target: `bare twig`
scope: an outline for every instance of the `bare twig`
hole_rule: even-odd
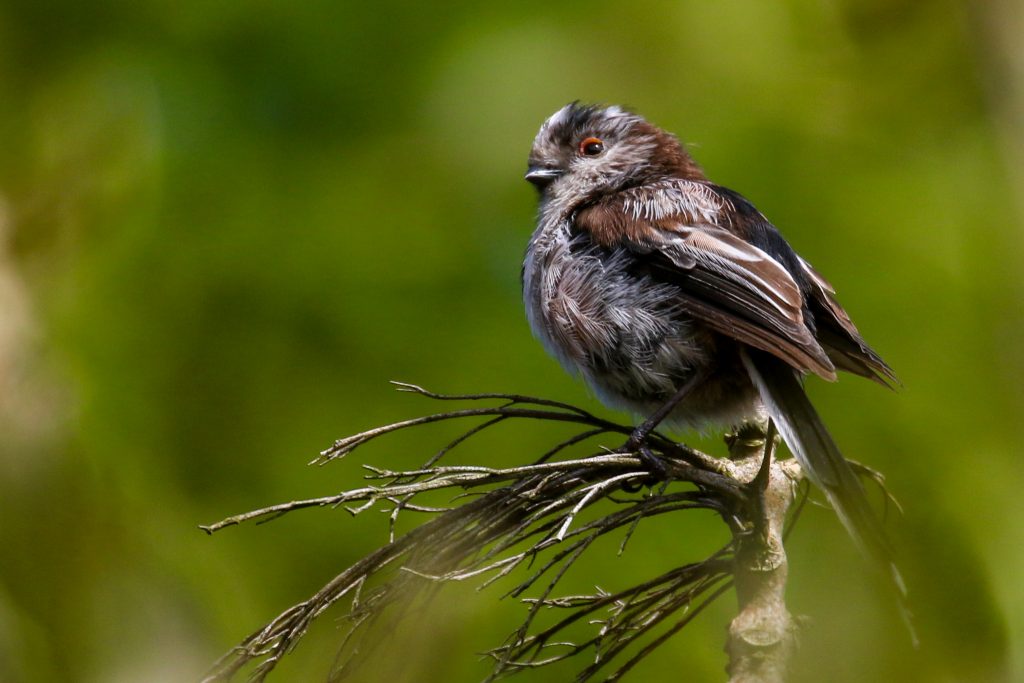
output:
[[[453,410],[386,425],[339,440],[313,462],[322,465],[384,435],[436,422],[482,419],[451,439],[418,469],[397,471],[366,465],[368,485],[328,496],[287,502],[239,514],[202,527],[209,534],[246,521],[265,522],[292,511],[312,507],[343,507],[353,514],[380,507],[390,516],[390,542],[355,563],[302,603],[288,609],[222,657],[205,680],[224,681],[252,662],[251,679],[262,681],[324,611],[343,598],[350,600],[348,627],[330,680],[338,680],[367,655],[360,649],[367,630],[385,612],[408,606],[419,591],[453,581],[480,580],[483,588],[522,568],[537,565],[505,594],[525,602],[527,616],[504,644],[488,653],[495,663],[488,681],[590,652],[593,662],[580,671],[578,681],[616,681],[688,623],[711,602],[735,584],[741,608],[728,633],[732,681],[778,681],[794,641],[792,621],[782,599],[787,567],[781,539],[787,510],[801,476],[796,463],[773,458],[774,435],[748,430],[729,439],[731,459],[717,459],[652,431],[638,444],[632,444],[633,426],[611,422],[565,403],[511,394],[440,395],[411,384],[395,383],[399,390],[442,401],[500,401],[500,405]],[[620,553],[641,521],[692,509],[714,510],[730,527],[734,540],[709,557],[674,568],[633,586],[585,595],[557,595],[563,577],[593,549],[596,540],[611,533],[621,533]],[[491,427],[510,421],[553,421],[577,425],[583,429],[554,445],[527,465],[509,468],[439,464],[450,452]],[[625,446],[557,460],[562,454],[603,435],[625,436]],[[426,522],[397,537],[394,524],[403,510],[432,515]],[[457,492],[455,500],[441,506],[424,503],[421,496],[438,491]],[[597,630],[579,643],[567,642],[569,628],[590,623]],[[536,619],[542,610],[564,610],[564,616],[541,629]],[[665,467],[653,472],[635,450],[646,449]],[[627,648],[633,654],[619,663]]]

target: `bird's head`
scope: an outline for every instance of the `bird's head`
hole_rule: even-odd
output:
[[[675,137],[651,124],[639,116],[616,106],[605,107],[572,103],[557,111],[544,122],[535,138],[529,158],[529,167],[525,178],[539,189],[543,200],[557,200],[561,203],[575,204],[609,193],[667,177],[704,178],[702,172]]]

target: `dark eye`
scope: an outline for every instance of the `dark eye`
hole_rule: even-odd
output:
[[[581,141],[579,147],[579,154],[586,156],[596,156],[602,153],[605,148],[603,141],[595,137],[588,137]]]

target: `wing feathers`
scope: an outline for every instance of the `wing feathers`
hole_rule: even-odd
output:
[[[726,212],[734,205],[723,196],[717,204],[709,200],[709,186],[681,179],[673,190],[655,189],[658,199],[652,201],[657,210],[637,210],[640,195],[634,190],[626,199],[611,197],[576,213],[575,228],[588,232],[598,244],[609,248],[622,247],[632,250],[637,257],[637,266],[659,280],[670,282],[679,288],[681,306],[713,330],[781,358],[802,371],[812,372],[830,380],[835,380],[835,367],[804,318],[804,298],[799,284],[785,267],[771,255],[726,229],[706,221],[727,216],[711,212],[709,206]],[[665,210],[666,197],[674,198],[677,211],[673,214]]]
[[[809,302],[818,324],[818,339],[835,365],[849,372],[871,379],[887,387],[892,383],[899,384],[899,380],[892,369],[864,340],[848,315],[835,298],[835,289],[801,257],[800,264],[811,283]]]

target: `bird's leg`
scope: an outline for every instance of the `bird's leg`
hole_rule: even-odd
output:
[[[627,447],[636,448],[646,441],[648,436],[677,406],[696,386],[703,382],[707,374],[707,371],[697,371],[688,381],[681,386],[673,396],[634,430],[626,444]]]
[[[678,405],[697,386],[704,381],[708,373],[704,370],[699,370],[679,388],[673,396],[634,430],[621,450],[629,452],[637,452],[644,463],[662,477],[667,476],[667,468],[661,458],[655,455],[646,444],[647,438],[656,428]]]

